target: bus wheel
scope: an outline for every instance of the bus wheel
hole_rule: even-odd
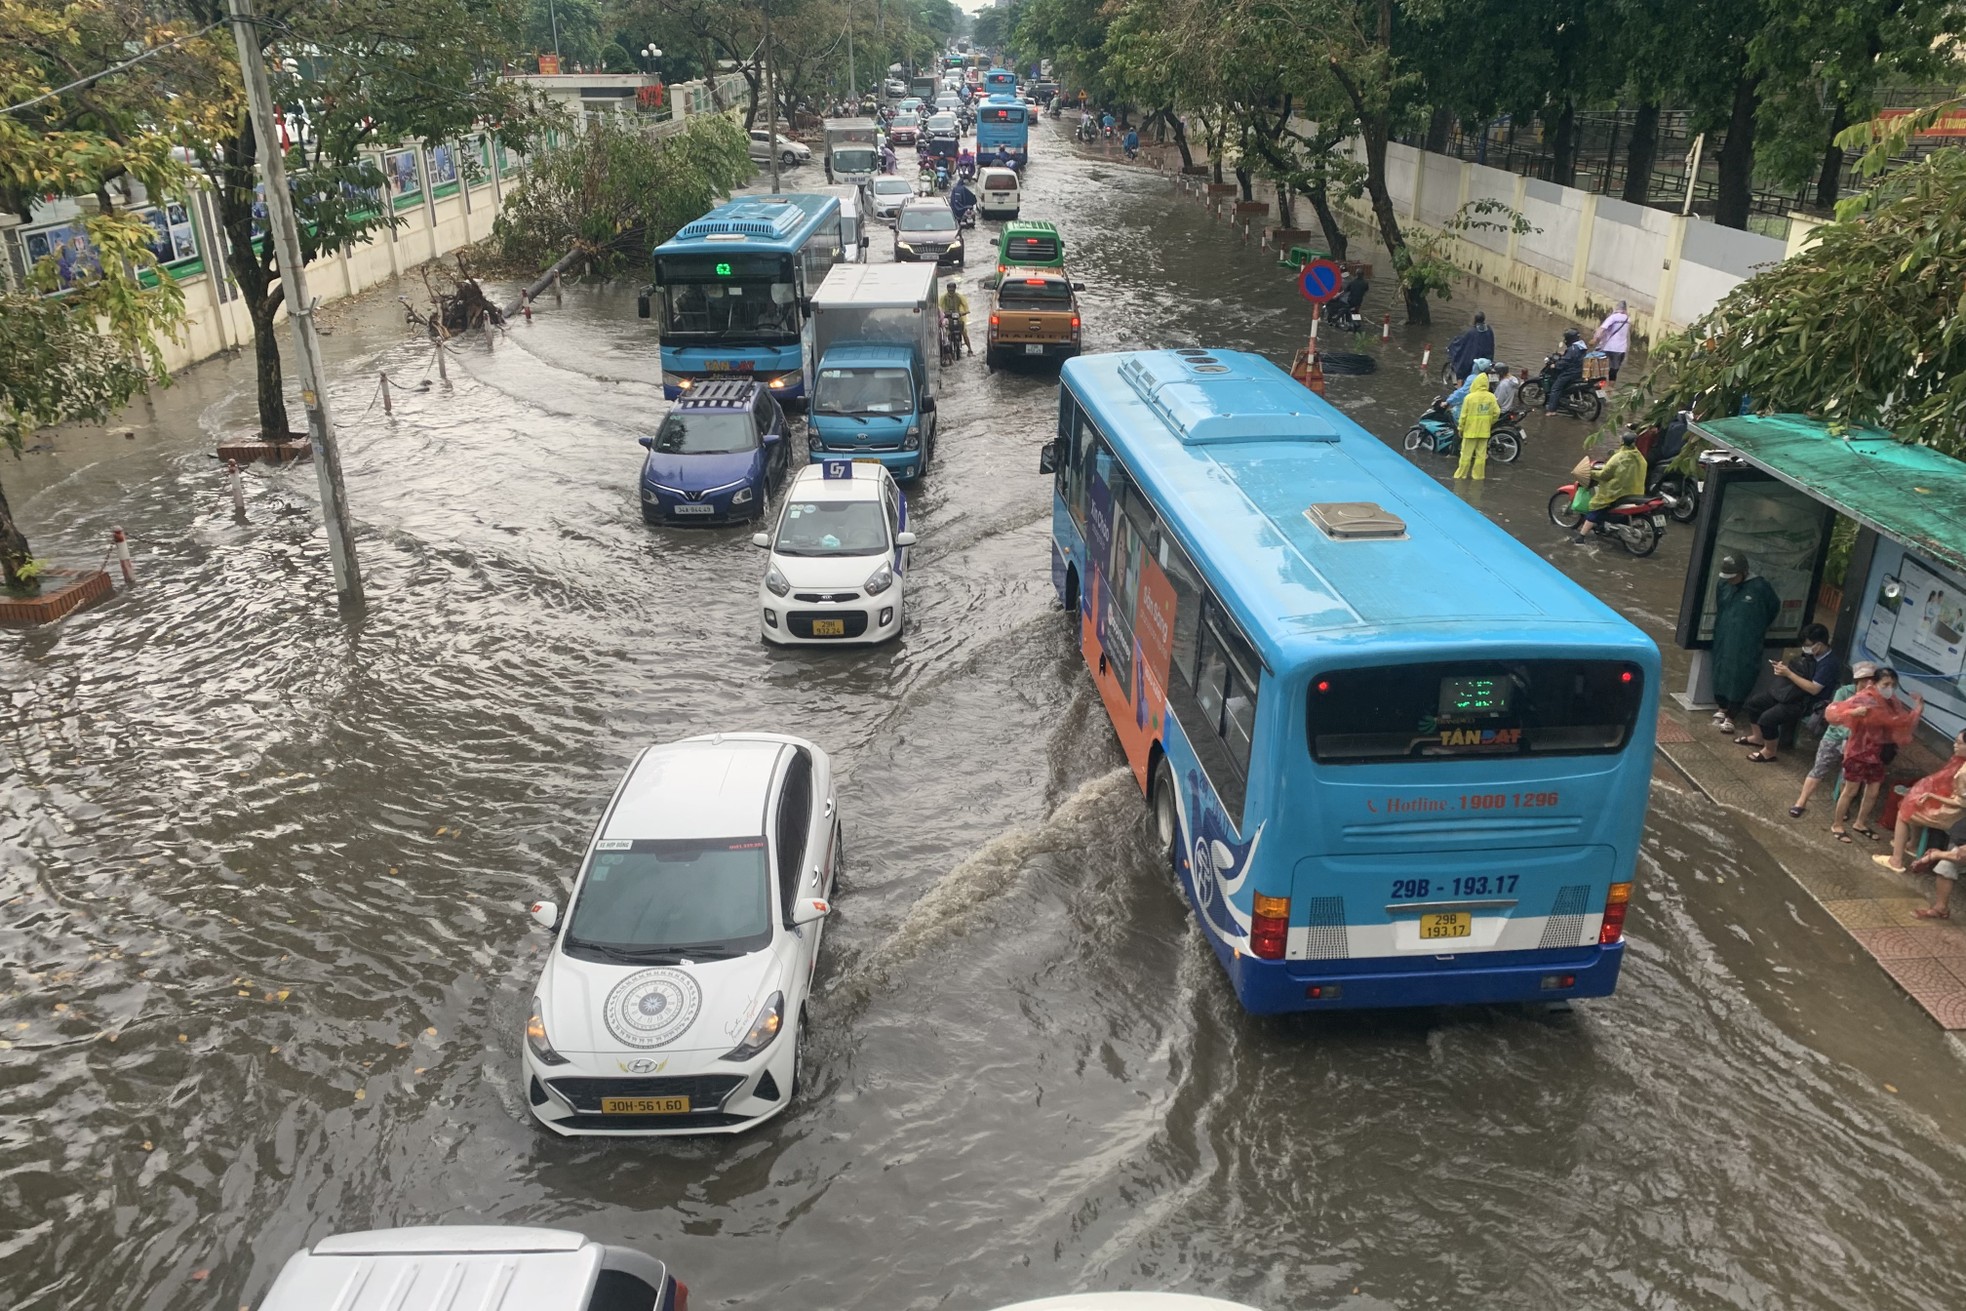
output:
[[[1069,568],[1067,576],[1063,605],[1063,609],[1075,619],[1079,608],[1079,587],[1078,576],[1075,568]]]
[[[1156,762],[1152,780],[1151,813],[1153,825],[1153,837],[1159,852],[1178,880],[1177,853],[1181,844],[1174,778],[1164,754]]]

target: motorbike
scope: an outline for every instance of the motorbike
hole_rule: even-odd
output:
[[[1653,552],[1664,535],[1669,520],[1668,507],[1663,497],[1649,494],[1621,499],[1607,508],[1597,530],[1598,535],[1617,541],[1634,557],[1648,556]],[[1574,481],[1561,487],[1550,499],[1548,513],[1552,522],[1560,528],[1575,530],[1583,521],[1583,512],[1572,508],[1580,485]]]
[[[978,172],[977,165],[972,161],[960,162],[958,169],[958,178],[967,183],[972,183],[976,180]]]
[[[1442,395],[1419,417],[1405,435],[1402,447],[1409,452],[1425,449],[1439,455],[1452,456],[1458,452],[1459,435],[1456,423]],[[1513,463],[1521,453],[1523,438],[1521,423],[1524,416],[1523,411],[1508,411],[1491,428],[1488,446],[1488,459],[1501,464]]]
[[[1701,490],[1699,480],[1693,476],[1674,470],[1669,463],[1649,469],[1646,487],[1647,495],[1656,495],[1666,503],[1671,518],[1678,523],[1691,523],[1698,515]]]
[[[1126,161],[1131,162],[1136,161],[1139,153],[1139,149],[1137,145],[1123,147],[1123,154]]]
[[[952,203],[952,210],[957,220],[960,229],[974,229],[976,225],[977,204],[973,203],[957,209]]]
[[[1095,142],[1098,138],[1098,129],[1096,125],[1088,121],[1082,120],[1075,130],[1075,137],[1079,142],[1089,144]]]
[[[1557,410],[1593,424],[1603,415],[1603,398],[1596,383],[1580,379],[1572,384],[1557,405]],[[1539,374],[1524,381],[1518,396],[1525,405],[1534,406],[1543,403],[1563,358],[1562,352],[1547,357]]]
[[[940,346],[940,362],[944,365],[952,364],[961,358],[963,347],[963,325],[957,312],[953,310],[944,310],[942,316],[942,330]]]
[[[1367,325],[1362,315],[1356,310],[1340,301],[1335,300],[1322,305],[1320,317],[1324,327],[1354,333],[1362,332]]]
[[[936,191],[946,190],[951,184],[951,172],[949,162],[945,159],[938,159],[935,163],[933,173],[933,185]]]

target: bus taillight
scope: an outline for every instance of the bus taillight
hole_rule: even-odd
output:
[[[1622,940],[1632,884],[1628,882],[1610,884],[1604,909],[1600,937],[1600,945],[1611,945]]]
[[[1289,898],[1257,894],[1254,898],[1253,916],[1249,939],[1252,954],[1258,958],[1275,960],[1284,958],[1289,919]]]

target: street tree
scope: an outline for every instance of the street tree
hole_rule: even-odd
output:
[[[49,0],[0,0],[0,104],[13,108],[0,115],[0,209],[23,222],[33,219],[37,202],[48,196],[82,197],[81,241],[70,238],[30,267],[24,286],[0,286],[0,445],[17,455],[35,430],[62,422],[103,419],[154,382],[165,381],[162,347],[175,333],[184,313],[182,290],[158,265],[156,229],[128,203],[139,192],[158,203],[184,193],[190,175],[173,153],[175,143],[222,126],[231,104],[187,99],[174,93],[175,80],[188,68],[216,59],[226,32],[203,34],[163,23],[143,5],[132,3],[73,6]],[[0,578],[12,591],[32,586],[33,555],[0,487]],[[74,87],[68,85],[126,63],[121,70]]]
[[[1928,444],[1956,456],[1966,456],[1966,323],[1958,315],[1960,288],[1966,284],[1966,150],[1947,147],[1893,173],[1857,208],[1857,216],[1820,227],[1806,248],[1745,280],[1686,332],[1656,343],[1638,407],[1655,419],[1689,403],[1702,415],[1730,415],[1747,400],[1758,412],[1804,412],[1837,423],[1885,426],[1902,440]]]
[[[523,150],[540,121],[526,95],[497,75],[521,41],[525,0],[426,0],[413,6],[382,0],[261,0],[257,25],[272,91],[291,139],[287,155],[304,259],[356,243],[398,223],[379,152],[398,143],[445,144],[485,124]],[[264,241],[259,168],[265,151],[283,144],[260,142],[251,119],[241,107],[220,132],[186,142],[215,194],[228,266],[253,323],[259,427],[266,439],[283,440],[291,432],[274,318],[285,299],[273,241]],[[182,88],[185,95],[237,98],[236,61],[210,67],[199,82]],[[203,23],[224,18],[225,0],[181,0],[185,11]]]
[[[723,115],[693,115],[679,135],[659,139],[607,114],[560,146],[537,157],[515,187],[493,228],[504,257],[538,268],[574,249],[581,250],[604,273],[647,260],[652,249],[754,176],[746,133]]]

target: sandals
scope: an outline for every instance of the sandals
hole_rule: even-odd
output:
[[[1745,759],[1754,763],[1775,763],[1778,759],[1777,755],[1766,754],[1764,750],[1758,750],[1747,755]]]
[[[1798,805],[1789,807],[1788,813],[1791,818],[1801,818],[1806,812],[1806,807]]]
[[[1879,853],[1872,856],[1873,862],[1893,873],[1900,874],[1909,873],[1908,868],[1895,864],[1887,853]]]
[[[1928,907],[1920,907],[1913,910],[1914,917],[1925,920],[1946,920],[1950,918],[1949,909],[1944,909]]]
[[[1749,745],[1758,746],[1763,745],[1750,736],[1741,736],[1734,739],[1734,745]]]
[[[1879,835],[1877,831],[1867,826],[1859,824],[1850,826],[1852,831],[1870,841],[1879,841]]]
[[[1840,842],[1846,844],[1850,844],[1854,842],[1848,831],[1841,828],[1833,827],[1828,831]]]

